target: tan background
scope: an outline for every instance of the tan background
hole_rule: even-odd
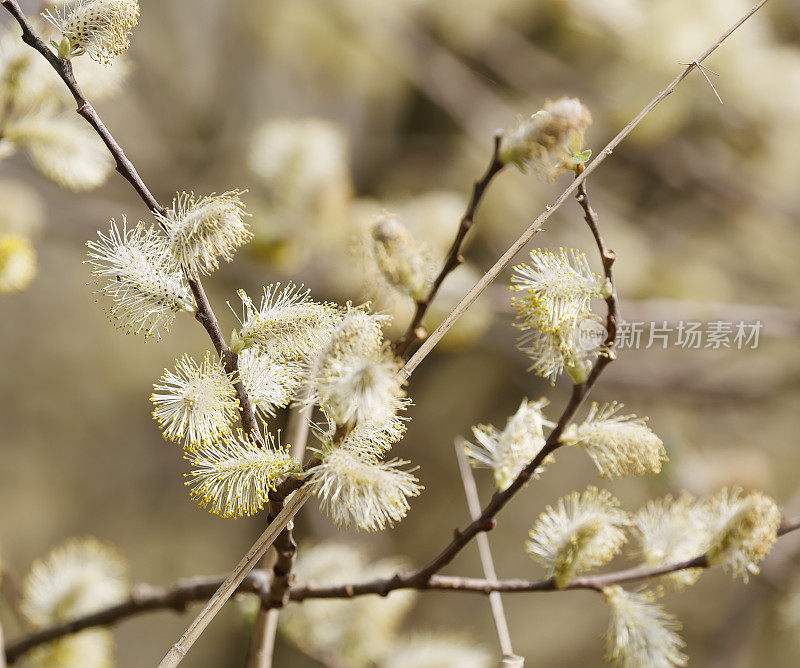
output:
[[[246,187],[263,243],[259,257],[244,252],[205,283],[226,331],[235,323],[224,303],[241,286],[252,292],[275,279],[303,280],[320,297],[357,300],[347,247],[354,230],[350,196],[375,198],[391,208],[432,189],[465,194],[489,156],[492,130],[536,110],[548,96],[579,95],[594,113],[586,144],[597,151],[652,95],[748,7],[741,0],[492,0],[275,0],[142,0],[142,19],[130,53],[135,70],[121,97],[100,106],[101,113],[157,196],[166,201],[177,188],[206,192]],[[730,481],[761,488],[796,514],[800,380],[797,306],[800,196],[795,166],[800,147],[800,11],[797,4],[776,0],[708,61],[726,105],[720,106],[702,78],[695,72],[602,167],[589,185],[609,243],[617,252],[623,316],[648,320],[761,318],[766,325],[757,351],[627,351],[600,381],[594,399],[624,401],[633,412],[650,417],[673,459],[661,475],[608,486],[632,510],[648,498],[684,487],[702,494]],[[165,341],[146,345],[111,328],[88,293],[83,243],[112,216],[144,217],[147,211],[117,174],[90,195],[69,195],[44,180],[19,156],[0,164],[0,180],[20,179],[43,197],[47,223],[36,243],[41,273],[27,293],[0,299],[0,536],[4,557],[18,571],[68,536],[92,534],[116,544],[130,561],[134,580],[165,584],[186,575],[221,573],[238,561],[264,520],[219,520],[197,509],[186,496],[179,450],[164,443],[150,417],[150,385],[182,351],[199,354],[209,346],[202,329],[189,319],[178,320]],[[515,350],[503,286],[481,301],[482,312],[496,314],[486,334],[467,346],[432,355],[412,378],[413,421],[398,454],[417,462],[426,491],[397,529],[362,539],[376,556],[401,552],[418,564],[437,551],[466,516],[451,440],[479,421],[501,426],[523,396],[551,398],[554,417],[565,399],[565,381],[553,388],[525,372],[525,358]],[[668,595],[664,604],[683,619],[689,654],[697,666],[787,666],[797,660],[796,630],[781,629],[774,611],[791,576],[798,542],[787,538],[769,571],[778,579],[744,584],[710,572],[688,593]],[[270,213],[263,186],[244,160],[256,125],[271,117],[320,117],[339,123],[348,140],[352,185],[338,183],[332,215],[318,218],[306,211]],[[607,613],[598,595],[577,593],[508,596],[506,602],[515,648],[534,666],[598,666]],[[589,461],[578,452],[562,452],[546,475],[514,499],[491,538],[501,576],[538,577],[542,572],[521,549],[528,529],[544,506],[565,492],[599,482]],[[567,182],[547,185],[508,170],[490,191],[467,256],[485,269]],[[425,593],[408,619],[408,628],[456,630],[497,651],[486,600]],[[190,619],[163,612],[123,622],[116,633],[120,666],[153,665]],[[188,666],[241,666],[248,636],[231,607],[215,622],[184,663]],[[570,201],[535,241],[550,248],[569,243],[593,250],[578,208]],[[340,535],[310,506],[298,521],[300,539]],[[447,572],[479,575],[476,551],[470,547]],[[287,646],[279,646],[277,666],[315,665]],[[437,220],[438,235],[455,230],[455,218]],[[489,474],[477,474],[484,499],[490,494]]]

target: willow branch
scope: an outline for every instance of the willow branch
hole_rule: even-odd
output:
[[[415,312],[405,333],[393,343],[394,352],[401,357],[405,357],[413,345],[427,336],[427,332],[423,324],[424,319],[443,282],[448,275],[464,262],[462,250],[467,234],[474,225],[478,209],[485,193],[491,181],[503,168],[504,164],[499,157],[500,146],[502,139],[502,132],[498,131],[495,135],[493,153],[489,164],[483,176],[474,183],[471,197],[466,210],[460,222],[453,242],[445,258],[444,264],[435,278],[429,291],[425,298],[415,303]]]
[[[127,618],[154,610],[171,610],[182,612],[192,603],[205,600],[224,582],[222,577],[197,577],[180,581],[166,589],[137,584],[127,601],[76,619],[46,628],[7,645],[5,655],[9,664],[13,663],[33,648],[89,628],[111,626]],[[501,580],[435,575],[426,584],[414,588],[420,591],[435,591],[489,594],[494,592],[515,593],[578,590],[602,591],[603,587],[652,579],[686,569],[713,567],[704,554],[695,558],[658,567],[636,567],[599,575],[575,577],[562,587],[557,588],[553,579],[505,579]],[[297,602],[315,599],[348,599],[366,595],[386,595],[397,589],[411,588],[410,584],[398,585],[393,578],[333,586],[295,586],[290,588],[290,600]],[[236,593],[254,593],[263,600],[269,596],[271,576],[268,571],[255,569],[248,574],[236,588]],[[800,529],[800,516],[792,519],[783,518],[777,533],[778,537]]]
[[[672,93],[675,89],[699,64],[703,62],[746,21],[765,5],[768,0],[761,0],[747,12],[691,63],[649,102],[600,152],[570,184],[551,205],[547,206],[519,238],[483,276],[432,334],[428,337],[403,367],[404,375],[409,376],[420,363],[433,349],[453,325],[507,266],[517,254],[532,238],[550,217],[578,188],[588,176],[598,168],[621,142],[666,98]]]
[[[41,54],[48,62],[66,85],[77,105],[77,113],[86,120],[102,140],[115,161],[116,169],[130,184],[152,213],[164,215],[167,211],[153,195],[120,145],[113,136],[85,95],[76,80],[70,60],[62,60],[37,36],[16,0],[2,0],[2,4],[22,28],[22,40]],[[200,280],[187,276],[188,282],[195,298],[198,309],[195,316],[207,332],[228,374],[238,374],[238,358],[229,348]],[[241,381],[235,381],[234,386],[239,401],[241,422],[244,429],[263,445],[252,405]]]

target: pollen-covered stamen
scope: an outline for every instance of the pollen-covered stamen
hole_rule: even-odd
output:
[[[288,406],[302,383],[303,369],[299,363],[276,360],[257,349],[248,349],[239,354],[238,359],[239,374],[247,394],[256,412],[263,421],[275,415],[276,409]]]
[[[307,360],[315,356],[326,343],[340,318],[338,307],[333,304],[316,302],[310,298],[310,291],[290,283],[282,288],[279,283],[265,287],[260,307],[256,307],[244,290],[237,291],[243,303],[243,314],[240,320],[241,326],[238,336],[242,349],[252,345],[256,345],[275,358],[290,361]]]
[[[197,198],[191,193],[180,193],[174,201],[172,209],[165,215],[158,217],[168,232],[168,245],[173,257],[178,265],[194,276],[201,274],[208,275],[219,267],[219,256],[230,262],[234,250],[251,239],[252,235],[245,221],[246,212],[238,190],[220,194]]]
[[[129,35],[138,22],[140,10],[138,0],[77,0],[63,9],[49,10],[43,14],[63,35],[64,41],[59,46],[59,55],[63,58],[69,58],[86,53],[95,60],[107,64],[117,56],[126,51],[130,44]]]
[[[754,492],[744,495],[741,489],[735,488],[731,490],[724,489],[707,501],[706,512],[710,541],[707,557],[710,564],[722,564],[723,569],[747,581],[749,574],[757,574],[760,570],[758,564],[767,556],[777,538],[777,533],[781,519],[781,512],[773,500],[759,492]]]
[[[313,469],[309,483],[314,493],[321,499],[320,508],[339,526],[347,527],[354,523],[358,528],[368,531],[379,531],[401,520],[409,510],[408,498],[418,495],[422,489],[414,475],[410,471],[400,468],[409,463],[402,460],[383,462],[344,447],[334,447],[322,453],[323,462]]]
[[[545,444],[543,427],[546,423],[541,411],[549,403],[545,398],[533,403],[524,398],[516,413],[508,419],[506,426],[501,432],[492,425],[479,425],[472,428],[477,445],[468,444],[465,449],[473,466],[485,466],[493,469],[496,487],[501,490],[506,489],[525,466],[535,458]],[[550,454],[532,476],[536,479],[544,470],[546,464],[552,463],[553,458]]]
[[[686,666],[688,658],[681,650],[685,644],[677,632],[681,629],[681,624],[673,615],[665,611],[661,605],[655,603],[656,596],[651,592],[645,591],[640,593],[628,592],[618,586],[611,586],[603,589],[604,596],[611,609],[611,619],[606,635],[606,660],[624,668],[644,667],[653,668],[669,668],[673,666]]]
[[[586,420],[581,425],[570,425],[561,436],[560,441],[566,445],[574,445],[584,448],[592,458],[601,476],[610,479],[619,478],[629,475],[641,475],[645,473],[660,473],[662,462],[667,461],[666,451],[662,441],[646,424],[646,419],[632,415],[622,416],[616,414],[623,406],[616,403],[606,404],[601,408],[595,403],[591,408]]]
[[[87,263],[93,266],[92,275],[99,288],[97,292],[110,298],[112,303],[108,310],[109,316],[115,324],[130,333],[144,332],[146,338],[153,334],[160,338],[162,330],[166,330],[176,314],[182,311],[194,313],[196,309],[193,295],[182,273],[173,267],[169,259],[163,237],[142,222],[129,228],[124,217],[121,230],[113,219],[108,234],[98,232],[98,240],[87,242],[89,259]]]
[[[619,503],[609,492],[590,486],[581,494],[576,491],[566,497],[562,497],[555,508],[548,506],[545,512],[540,515],[530,533],[526,548],[529,554],[548,569],[548,575],[555,579],[556,586],[563,586],[574,575],[606,564],[617,554],[626,540],[624,528],[630,525],[630,517],[619,508]]]
[[[527,321],[530,326],[547,331],[557,327],[561,322],[569,320],[574,321],[586,311],[592,298],[601,296],[604,281],[590,270],[585,254],[575,249],[566,250],[562,248],[557,255],[543,248],[531,251],[531,265],[521,264],[514,267],[511,290],[515,293],[511,301],[517,309],[520,320]]]
[[[174,371],[165,370],[151,397],[154,407],[153,415],[162,430],[164,437],[172,441],[185,440],[185,446],[190,449],[214,442],[230,433],[231,425],[236,417],[239,405],[231,380],[217,358],[207,351],[200,366],[186,354],[177,360]]]
[[[266,434],[267,442],[264,447],[257,446],[240,430],[235,434],[228,434],[217,442],[186,452],[185,456],[192,468],[187,482],[191,495],[201,507],[216,515],[227,518],[252,515],[261,509],[268,500],[268,494],[287,473],[299,466],[286,449],[275,443],[271,435]]]

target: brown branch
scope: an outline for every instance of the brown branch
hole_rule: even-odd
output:
[[[189,604],[207,599],[222,584],[223,576],[212,577],[197,577],[181,581],[168,588],[157,588],[147,585],[137,585],[132,591],[129,599],[119,604],[73,620],[46,628],[7,645],[5,658],[11,664],[33,648],[92,627],[111,626],[126,618],[150,611],[163,610],[185,611]],[[514,593],[573,590],[591,590],[602,591],[602,587],[650,579],[689,568],[711,568],[704,554],[693,559],[653,568],[639,566],[605,574],[575,577],[562,587],[557,588],[553,579],[508,579],[500,580],[436,575],[423,585],[415,588],[421,591],[436,591],[489,594],[493,592]],[[294,586],[289,589],[289,600],[297,602],[313,599],[348,599],[366,595],[386,595],[397,589],[412,588],[409,584],[399,584],[396,577],[357,583],[332,586]],[[235,592],[257,594],[263,602],[270,597],[271,574],[267,571],[256,569],[248,573]],[[777,533],[779,537],[800,529],[800,516],[792,519],[784,518]]]
[[[598,217],[590,203],[584,180],[579,184],[576,199],[584,212],[584,218],[591,231],[600,254],[609,293],[605,300],[607,313],[606,320],[606,338],[604,342],[603,349],[589,376],[587,383],[591,386],[606,366],[617,358],[615,349],[617,326],[620,320],[620,312],[613,267],[617,254],[607,246],[600,231]],[[584,166],[580,164],[577,172],[579,176],[584,170]]]
[[[489,165],[481,178],[474,183],[471,197],[466,210],[461,220],[453,242],[447,254],[443,265],[440,271],[433,281],[432,285],[426,297],[415,303],[415,312],[405,333],[393,343],[394,353],[400,357],[406,357],[412,346],[427,336],[427,332],[423,324],[424,319],[443,282],[448,275],[465,261],[461,251],[467,235],[474,225],[478,209],[485,193],[491,181],[503,168],[504,164],[499,157],[500,146],[502,139],[502,132],[498,131],[495,135],[493,152]]]
[[[607,246],[600,232],[598,216],[590,204],[585,181],[579,184],[576,196],[576,200],[584,211],[584,217],[593,235],[600,254],[605,276],[611,288],[611,294],[606,298],[607,310],[607,322],[606,326],[607,334],[605,345],[607,352],[612,349],[616,340],[617,326],[621,319],[616,287],[613,270],[613,265],[617,254]],[[579,164],[578,173],[584,171],[584,166]]]
[[[77,113],[86,120],[99,136],[115,160],[116,170],[128,181],[151,212],[155,214],[164,215],[166,210],[153,195],[124,151],[103,122],[76,81],[70,60],[62,60],[35,34],[30,23],[16,0],[2,0],[2,4],[19,24],[22,30],[22,40],[41,54],[50,64],[68,88],[77,105]],[[199,279],[186,276],[198,308],[195,317],[205,328],[228,373],[238,377],[238,358],[229,348]],[[243,428],[263,445],[252,405],[241,381],[236,380],[234,384],[240,407],[240,415]]]
[[[223,581],[224,577],[197,577],[180,581],[171,587],[166,589],[152,587],[148,585],[138,585],[134,587],[128,600],[111,607],[36,632],[18,641],[7,644],[6,656],[8,663],[14,663],[24,654],[35,647],[88,628],[112,625],[123,619],[153,610],[172,610],[184,613],[189,603],[208,599]],[[255,593],[263,597],[269,594],[270,577],[268,572],[254,569],[240,584],[237,591]]]

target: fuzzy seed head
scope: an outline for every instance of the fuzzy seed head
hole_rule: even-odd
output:
[[[591,299],[600,296],[604,288],[603,281],[591,271],[584,254],[574,249],[561,249],[558,255],[543,249],[531,251],[531,265],[521,264],[516,267],[510,288],[513,293],[512,302],[517,311],[516,327],[524,332],[518,341],[518,346],[533,362],[529,370],[553,382],[566,369],[575,382],[583,382],[591,359],[600,352],[600,343],[592,339],[585,340],[584,333],[587,324],[591,333],[601,326],[590,312]]]
[[[197,501],[199,506],[220,517],[227,518],[253,515],[261,509],[268,500],[268,494],[289,472],[298,467],[298,463],[268,433],[266,446],[262,448],[253,443],[240,429],[234,434],[227,434],[214,443],[208,443],[198,448],[186,451],[185,456],[192,467],[186,483],[190,488],[190,495]]]
[[[585,422],[580,425],[570,425],[561,437],[561,442],[566,445],[572,445],[584,448],[593,460],[602,478],[616,479],[630,475],[641,475],[647,473],[660,473],[662,462],[667,461],[666,452],[662,441],[648,427],[645,419],[633,415],[621,416],[616,414],[624,406],[616,403],[607,404],[600,408],[594,403]]]
[[[509,132],[503,139],[500,150],[500,157],[503,162],[516,164],[522,172],[530,169],[540,177],[553,180],[557,174],[562,162],[569,159],[568,149],[579,149],[586,129],[592,122],[590,111],[578,99],[564,97],[555,101],[547,100],[543,109],[532,115],[528,120],[521,122],[515,130]]]
[[[93,59],[108,65],[114,58],[127,50],[130,44],[129,35],[138,22],[140,10],[138,0],[78,0],[63,10],[47,11],[44,15],[62,34],[68,41],[68,49],[60,54],[67,58],[87,53]]]
[[[422,489],[414,475],[401,467],[409,462],[401,460],[383,462],[350,449],[336,447],[323,454],[323,462],[312,470],[310,482],[313,491],[321,500],[320,509],[340,527],[347,527],[354,525],[359,529],[372,532],[381,530],[403,519],[410,508],[408,498],[417,496]]]
[[[406,430],[407,418],[394,414],[391,419],[383,423],[371,422],[364,422],[356,424],[348,433],[342,441],[342,447],[349,448],[369,456],[378,457],[389,451],[394,444],[401,440]],[[336,423],[331,422],[327,438],[332,438]],[[398,410],[404,410],[408,404],[407,402],[398,406]]]
[[[565,585],[571,577],[579,573],[602,566],[611,560],[620,550],[627,539],[623,529],[631,524],[628,514],[619,509],[619,502],[607,491],[590,486],[582,494],[576,491],[559,500],[556,507],[549,506],[539,517],[530,533],[526,548],[529,555],[547,568],[549,577],[553,577],[558,588]]]
[[[757,574],[760,570],[758,564],[767,556],[777,538],[777,533],[781,520],[781,512],[773,500],[759,492],[754,492],[744,495],[741,489],[737,488],[730,490],[724,488],[707,502],[707,524],[710,535],[710,542],[707,556],[709,563],[722,565],[723,569],[735,576],[740,576],[746,582],[750,574]]]
[[[37,270],[36,253],[30,241],[23,237],[16,235],[5,235],[0,237],[0,294],[6,294],[20,292],[26,289],[35,278]]]
[[[175,442],[183,440],[186,448],[193,449],[216,441],[230,433],[231,424],[235,420],[239,406],[234,387],[218,358],[207,351],[200,366],[192,358],[185,354],[176,361],[174,370],[165,370],[159,382],[155,385],[151,400],[155,407],[153,414],[165,438]]]
[[[35,562],[23,583],[21,609],[25,617],[34,625],[39,627],[70,620],[121,602],[127,595],[129,586],[127,566],[116,550],[94,538],[71,539],[44,558]]]
[[[260,307],[256,307],[250,298],[241,289],[238,293],[243,303],[243,314],[240,320],[241,327],[238,336],[244,347],[255,345],[274,358],[289,361],[306,361],[316,356],[328,341],[340,317],[338,308],[333,304],[316,302],[310,298],[310,291],[289,283],[283,288],[278,282],[265,288]]]
[[[671,614],[665,611],[661,605],[655,603],[655,596],[652,592],[646,591],[639,593],[628,592],[618,586],[611,586],[603,589],[604,596],[611,609],[611,619],[606,635],[606,660],[622,668],[667,668],[687,665],[688,657],[681,651],[685,644],[678,632],[681,628],[680,622]]]
[[[153,334],[160,340],[162,331],[166,331],[176,315],[182,311],[194,313],[196,309],[194,298],[181,272],[171,265],[163,238],[142,221],[129,229],[124,216],[121,230],[112,218],[108,235],[98,231],[98,240],[87,242],[89,261],[92,266],[91,274],[98,288],[96,292],[111,299],[111,305],[106,311],[113,324],[129,333],[137,334],[144,331],[145,341]]]
[[[210,274],[219,267],[219,256],[230,262],[233,258],[232,254],[235,249],[249,241],[252,235],[245,221],[245,208],[238,190],[222,194],[196,198],[193,193],[179,193],[173,203],[173,207],[164,215],[158,217],[168,231],[168,246],[176,264],[193,276]]]
[[[528,463],[532,461],[541,450],[545,443],[543,427],[547,423],[542,414],[542,409],[549,403],[545,398],[533,403],[524,398],[516,413],[508,419],[506,426],[501,432],[491,425],[479,425],[472,428],[477,445],[468,444],[465,450],[473,466],[484,466],[493,469],[495,484],[500,491],[505,490]],[[534,478],[538,478],[544,470],[545,465],[554,462],[553,456],[548,456],[540,467],[534,473]]]

